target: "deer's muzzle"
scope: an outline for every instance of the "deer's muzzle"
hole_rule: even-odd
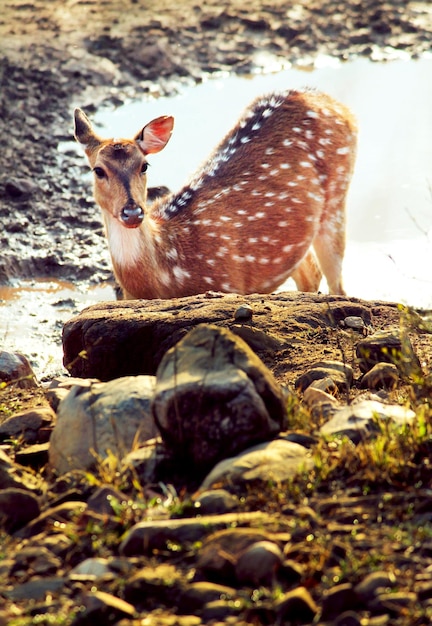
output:
[[[139,226],[142,222],[144,218],[144,211],[141,206],[133,205],[127,205],[122,208],[120,215],[120,219],[125,226],[129,228],[135,228]]]

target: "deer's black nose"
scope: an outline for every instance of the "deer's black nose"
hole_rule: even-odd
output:
[[[134,228],[140,225],[144,218],[144,212],[142,208],[134,204],[127,204],[122,208],[120,217],[124,225],[129,228]]]

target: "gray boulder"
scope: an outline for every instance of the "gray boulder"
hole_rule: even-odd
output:
[[[199,325],[164,356],[158,369],[155,394],[152,406],[153,414],[165,444],[172,456],[183,460],[193,468],[209,468],[217,462],[252,445],[269,439],[278,434],[283,426],[286,412],[283,393],[271,373],[245,342],[228,330],[212,325]]]
[[[201,485],[200,490],[208,489],[213,485],[224,483],[233,484],[245,483],[249,481],[273,481],[277,483],[293,478],[302,469],[312,466],[312,461],[308,452],[307,448],[297,443],[283,439],[275,439],[269,442],[259,444],[244,451],[234,457],[223,460],[216,465],[206,477]]]
[[[49,454],[50,466],[59,474],[75,469],[88,469],[94,465],[96,458],[105,458],[109,451],[121,459],[134,447],[154,437],[157,432],[150,410],[150,403],[153,395],[155,379],[149,376],[122,377],[104,384],[84,381],[79,385],[75,385],[59,404],[56,425],[51,436]]]
[[[375,400],[361,400],[337,410],[332,418],[321,427],[321,433],[325,435],[333,435],[346,436],[356,443],[366,439],[369,439],[380,431],[380,422],[384,422],[387,420],[400,424],[409,424],[415,419],[415,413],[411,410],[401,406],[384,404]]]

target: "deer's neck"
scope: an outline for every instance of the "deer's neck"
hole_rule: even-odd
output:
[[[164,281],[164,272],[161,261],[161,250],[163,246],[162,235],[156,222],[147,216],[139,228],[127,229],[117,220],[110,215],[103,212],[107,238],[115,275],[116,275],[123,289],[130,297],[141,298],[152,298],[163,297],[163,290],[159,284],[162,280],[162,288]]]

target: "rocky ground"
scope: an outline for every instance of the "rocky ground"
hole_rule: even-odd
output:
[[[36,441],[10,434],[4,445],[4,477],[10,470],[15,479],[2,478],[2,487],[20,488],[14,507],[27,513],[10,527],[4,516],[0,565],[0,623],[18,625],[37,623],[199,624],[204,623],[320,623],[345,625],[430,624],[432,595],[429,456],[432,427],[428,373],[432,370],[429,327],[417,319],[409,321],[412,341],[423,370],[421,380],[405,375],[384,400],[411,405],[420,419],[410,433],[388,432],[366,445],[320,441],[314,449],[314,469],[282,487],[269,482],[235,494],[234,502],[224,493],[219,504],[200,509],[213,516],[191,536],[186,532],[197,511],[186,484],[140,485],[117,469],[116,462],[101,464],[94,476],[88,472],[55,477],[47,473],[45,449],[30,462],[35,473],[20,469],[15,463],[29,464],[20,454],[31,444],[43,445],[56,419],[42,390],[8,386],[0,390],[1,422],[22,410],[38,407],[49,411],[38,425]],[[415,56],[431,49],[432,15],[429,2],[332,1],[262,2],[153,3],[131,0],[26,2],[10,0],[0,14],[0,130],[3,148],[0,154],[0,283],[6,284],[15,278],[45,277],[94,282],[111,278],[99,214],[80,178],[86,169],[81,156],[57,150],[60,143],[71,138],[71,112],[76,103],[90,113],[103,103],[118,103],[148,93],[172,94],[181,81],[199,81],[203,74],[226,70],[247,73],[256,67],[261,51],[294,63],[326,53],[344,59],[357,55],[384,59],[399,50]],[[299,374],[324,357],[356,363],[348,330],[338,326],[329,328],[308,313],[296,320],[301,343],[279,350],[265,361],[280,383],[292,385]],[[169,518],[172,529],[159,541],[149,543],[145,554],[129,550],[121,541],[137,521]],[[296,399],[292,408],[296,432],[315,437],[322,421]],[[269,563],[262,578],[252,579],[242,566],[248,547],[267,542],[257,561]],[[401,324],[395,307],[380,304],[373,309],[373,330]],[[90,498],[107,485],[115,490],[113,507],[105,509],[104,498],[89,505]],[[283,319],[270,319],[261,331],[280,337]],[[0,507],[7,511],[10,492],[0,491]],[[209,533],[224,528],[227,534],[208,540]],[[87,556],[103,560],[83,565]],[[171,520],[187,520],[177,526]],[[341,403],[347,399],[336,392]]]

